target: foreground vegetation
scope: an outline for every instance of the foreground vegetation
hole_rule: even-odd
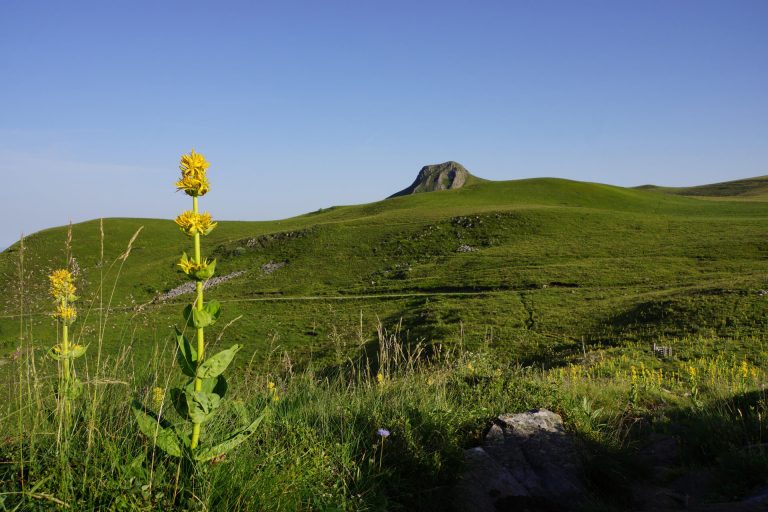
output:
[[[10,394],[19,398],[2,415],[3,448],[0,457],[0,503],[8,510],[50,510],[58,506],[76,510],[337,510],[388,510],[448,507],[451,484],[460,473],[462,449],[477,444],[489,421],[501,412],[544,407],[560,413],[587,458],[592,498],[584,509],[621,510],[628,505],[629,488],[652,470],[635,456],[653,432],[671,433],[682,443],[682,467],[712,467],[719,485],[711,490],[712,500],[737,498],[768,478],[765,444],[768,401],[765,350],[754,350],[747,359],[725,356],[696,357],[702,346],[718,346],[721,340],[693,338],[674,340],[674,359],[659,359],[643,347],[589,351],[565,367],[547,370],[500,363],[485,350],[470,352],[462,349],[433,351],[428,358],[420,346],[405,347],[396,333],[381,331],[377,350],[334,368],[295,370],[287,354],[275,352],[265,362],[251,362],[230,384],[244,400],[232,402],[203,435],[217,436],[238,428],[247,418],[267,410],[266,418],[251,440],[232,453],[201,466],[188,485],[180,477],[181,463],[154,447],[152,439],[140,434],[126,402],[135,399],[152,404],[163,417],[175,418],[165,391],[177,383],[167,376],[175,342],[154,345],[152,368],[137,368],[129,351],[105,357],[100,366],[84,371],[85,393],[74,405],[74,424],[64,433],[53,412],[55,401],[46,391],[56,376],[51,366],[27,345],[12,364],[18,378],[8,384]],[[384,444],[376,430],[383,428],[391,433]]]

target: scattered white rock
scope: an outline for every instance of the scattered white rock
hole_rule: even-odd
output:
[[[186,294],[193,293],[195,290],[195,281],[189,281],[160,295],[155,298],[154,302],[162,302]],[[245,273],[245,271],[238,271],[222,276],[216,276],[204,282],[204,290],[235,278]]]

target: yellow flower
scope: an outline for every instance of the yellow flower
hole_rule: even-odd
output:
[[[198,175],[204,175],[205,171],[209,167],[209,163],[205,160],[204,156],[192,150],[189,154],[182,155],[179,166],[183,177]]]
[[[165,390],[160,387],[154,387],[152,390],[152,400],[153,404],[157,407],[161,406],[163,404],[165,397]]]
[[[740,371],[743,379],[746,379],[749,375],[749,366],[746,360],[741,363]]]
[[[207,212],[202,214],[191,211],[185,211],[175,219],[175,221],[182,231],[189,236],[194,236],[195,234],[206,235],[208,234],[216,227],[217,223],[212,222],[211,215]]]
[[[189,195],[195,197],[205,195],[210,189],[210,185],[206,175],[203,172],[198,174],[193,174],[188,176],[184,176],[178,181],[176,183],[177,190],[184,190]]]
[[[271,392],[273,392],[275,389],[275,383],[270,381],[267,386],[268,390]]]
[[[65,322],[69,324],[75,321],[77,317],[77,313],[74,307],[61,303],[59,303],[54,314],[54,318],[58,318]]]
[[[50,292],[53,297],[59,301],[73,301],[77,299],[74,295],[76,289],[73,282],[73,276],[68,270],[64,269],[54,270],[49,276],[50,284],[51,285]]]
[[[205,268],[209,265],[209,261],[206,259],[200,264],[195,263],[194,261],[187,258],[182,257],[177,264],[181,268],[184,273],[189,274],[196,272]]]
[[[379,385],[383,384],[384,380],[384,375],[380,372],[378,372],[376,376],[376,380]]]

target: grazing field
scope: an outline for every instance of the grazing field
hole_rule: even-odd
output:
[[[173,326],[182,323],[180,307],[193,299],[175,262],[188,243],[172,221],[152,219],[104,219],[73,225],[71,249],[76,264],[80,314],[72,336],[89,349],[79,371],[85,386],[69,436],[63,436],[52,412],[56,365],[44,354],[57,338],[48,293],[48,273],[66,264],[66,226],[33,234],[0,254],[0,370],[5,408],[0,411],[0,505],[10,510],[45,510],[67,506],[73,510],[370,510],[425,509],[450,502],[450,485],[460,475],[462,449],[476,444],[492,417],[542,406],[560,413],[587,455],[591,494],[586,510],[624,510],[636,481],[659,481],[636,455],[652,434],[676,435],[683,451],[675,469],[680,475],[692,467],[707,468],[719,481],[702,500],[727,501],[746,495],[768,477],[765,454],[768,280],[768,206],[757,192],[744,202],[714,192],[718,202],[663,189],[632,189],[554,179],[495,182],[470,179],[462,189],[397,197],[367,205],[333,207],[286,220],[267,222],[224,221],[205,239],[222,280],[204,292],[224,305],[222,319],[207,330],[214,349],[242,343],[230,384],[239,399],[212,429],[225,432],[241,422],[240,413],[268,412],[256,435],[229,456],[207,467],[191,489],[180,486],[176,466],[137,432],[129,406],[132,398],[151,403],[154,389],[173,385]],[[385,443],[375,435],[379,427],[393,432]],[[653,344],[668,347],[672,354],[656,356]],[[160,411],[165,406],[162,396],[153,396]],[[127,243],[142,228],[127,255]]]

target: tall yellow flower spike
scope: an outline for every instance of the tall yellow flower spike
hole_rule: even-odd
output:
[[[195,282],[195,300],[183,309],[184,326],[175,330],[178,349],[176,358],[182,372],[190,379],[184,387],[172,389],[171,402],[185,422],[191,423],[191,429],[163,425],[140,404],[134,404],[133,412],[144,435],[170,456],[184,458],[191,463],[200,463],[221,460],[226,452],[234,448],[252,435],[264,417],[264,412],[247,426],[233,433],[222,442],[208,444],[208,440],[203,436],[204,449],[199,448],[203,423],[209,420],[222,401],[227,388],[223,373],[242,346],[237,344],[210,356],[206,355],[205,328],[215,324],[221,313],[220,303],[215,300],[204,301],[204,282],[215,274],[216,259],[209,261],[202,256],[201,236],[209,234],[216,226],[209,213],[199,213],[199,197],[210,189],[205,170],[210,166],[203,156],[192,151],[180,159],[181,178],[175,185],[192,197],[192,210],[184,212],[175,219],[176,223],[184,233],[192,238],[193,250],[191,257],[184,253],[176,265]],[[157,387],[153,394],[153,402],[156,407],[162,407],[162,390]],[[183,334],[186,329],[194,331],[194,339],[190,340]],[[273,400],[278,400],[277,395],[273,391]]]

